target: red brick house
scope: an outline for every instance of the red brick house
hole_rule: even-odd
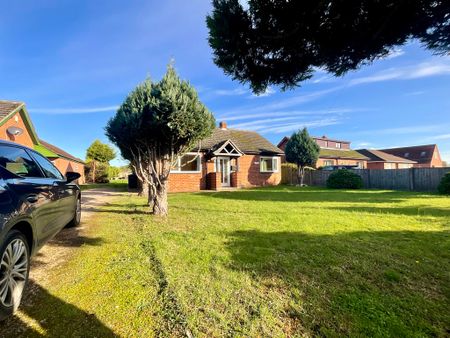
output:
[[[325,136],[320,137],[312,137],[320,147],[319,158],[315,166],[317,168],[336,165],[354,165],[361,169],[367,168],[367,162],[368,158],[362,154],[350,148],[350,142],[341,140],[331,139]],[[278,147],[284,151],[289,138],[290,137],[285,137],[279,142]]]
[[[406,169],[411,168],[418,163],[410,159],[404,158],[387,153],[383,151],[378,150],[366,149],[361,149],[356,151],[369,158],[368,159],[367,164],[367,169]]]
[[[68,171],[78,172],[81,176],[79,182],[84,184],[84,162],[80,159],[73,156],[63,150],[44,141],[39,139],[33,125],[24,103],[20,102],[0,100],[0,139],[15,142],[24,145],[37,151],[46,157],[64,174]]]
[[[415,162],[412,167],[420,168],[424,168],[443,167],[443,162],[440,155],[438,147],[436,144],[431,144],[429,145],[423,145],[407,147],[384,149],[381,150],[382,152],[407,159]]]
[[[226,122],[221,122],[218,129],[217,127],[211,136],[201,141],[199,148],[193,150],[179,159],[176,166],[171,171],[169,178],[169,192],[181,192],[205,190],[217,190],[229,188],[240,188],[279,184],[281,180],[280,157],[284,152],[256,132],[227,128]]]

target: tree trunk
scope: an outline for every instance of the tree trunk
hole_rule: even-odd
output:
[[[95,167],[96,162],[94,159],[92,162],[92,182],[95,183],[96,183],[95,176],[96,165]]]
[[[143,182],[139,179],[138,180],[138,196],[142,197],[149,196],[149,185]]]
[[[167,179],[162,181],[161,180],[161,184],[157,184],[154,193],[153,199],[152,199],[154,203],[153,206],[153,213],[154,215],[165,216],[168,214],[168,201],[167,197],[168,183]],[[149,195],[149,201],[150,199],[150,193]]]
[[[303,186],[304,184],[304,167],[298,166],[297,175],[298,182],[299,186]]]

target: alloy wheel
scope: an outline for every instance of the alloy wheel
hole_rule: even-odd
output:
[[[27,279],[28,269],[28,253],[26,245],[22,239],[16,238],[7,246],[2,256],[0,263],[0,301],[3,306],[16,308],[19,305],[23,290]]]

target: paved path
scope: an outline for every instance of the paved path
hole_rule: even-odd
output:
[[[86,230],[89,226],[89,218],[93,216],[96,212],[97,208],[108,203],[116,197],[126,193],[118,192],[106,189],[93,189],[82,192],[82,217],[80,226],[69,228],[65,228],[44,246],[32,260],[30,274],[30,278],[39,283],[45,283],[48,274],[56,267],[67,260],[74,251],[79,247],[90,240],[85,234]]]

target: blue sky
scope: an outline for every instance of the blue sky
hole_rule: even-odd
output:
[[[391,56],[336,79],[319,70],[312,79],[293,91],[280,92],[279,88],[272,88],[257,98],[244,86],[232,81],[212,63],[212,54],[207,42],[206,15],[210,10],[210,2],[206,0],[174,1],[86,1],[42,0],[38,1],[2,1],[0,15],[0,99],[25,101],[40,137],[84,159],[87,146],[97,138],[107,143],[103,128],[125,97],[137,84],[148,76],[157,80],[162,76],[170,59],[174,57],[176,67],[181,77],[190,81],[197,89],[202,100],[215,115],[217,120],[226,120],[230,127],[256,130],[276,144],[281,138],[304,126],[308,127],[312,135],[340,138],[351,141],[353,148],[379,148],[432,143],[438,143],[442,156],[450,162],[450,57],[434,56],[415,42],[392,51]]]

